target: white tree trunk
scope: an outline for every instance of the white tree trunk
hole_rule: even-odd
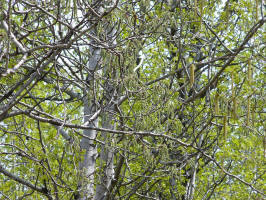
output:
[[[101,169],[103,169],[103,173],[99,181],[101,182],[97,185],[96,189],[96,193],[95,200],[103,200],[105,199],[108,192],[108,188],[110,187],[114,174],[114,166],[113,161],[114,153],[110,146],[113,141],[112,137],[108,137],[107,133],[103,132],[102,135],[104,137],[105,145],[101,145],[101,153],[100,157],[101,161]],[[114,109],[114,101],[117,101],[117,97],[116,92],[114,86],[110,84],[108,79],[107,79],[104,90],[106,91],[105,99],[108,104],[106,111],[107,113],[103,114],[102,119],[102,127],[108,129],[112,130],[116,127],[112,124],[113,118],[113,114],[110,114],[115,112]],[[112,39],[115,37],[116,29],[113,27],[108,27],[112,30],[108,36],[113,42],[112,46],[113,45],[117,44],[116,43],[115,39]],[[107,65],[104,70],[105,74],[107,70]]]
[[[86,153],[84,157],[84,161],[81,163],[80,167],[82,174],[86,177],[80,177],[83,179],[81,185],[82,192],[81,193],[81,200],[91,199],[98,200],[103,200],[107,193],[114,173],[113,158],[113,152],[108,147],[112,141],[108,141],[107,133],[101,133],[105,139],[105,145],[101,145],[101,154],[100,158],[102,163],[105,167],[103,168],[105,173],[100,174],[100,178],[99,182],[96,187],[96,194],[95,191],[95,176],[94,178],[97,153],[97,146],[94,141],[96,140],[97,132],[93,130],[84,130],[84,135],[88,136],[91,139],[83,138],[81,142],[81,148],[86,149]],[[90,87],[88,88],[86,97],[84,99],[84,123],[88,123],[89,118],[97,111],[96,104],[90,96],[94,87],[94,74],[101,58],[101,48],[92,47],[90,48],[91,56],[89,62],[89,71],[90,73],[87,80]],[[102,118],[102,128],[114,129],[114,126],[112,124],[112,115],[103,113]],[[111,41],[116,42],[112,39],[116,30],[111,27],[106,27],[112,30],[108,35]],[[88,124],[91,126],[98,127],[98,118]],[[111,103],[107,106],[109,110],[113,110],[112,101],[107,96],[107,101]],[[103,14],[103,8],[101,5],[98,9],[98,14]],[[107,95],[113,93],[107,89]],[[104,1],[103,4],[109,4],[109,1]],[[94,33],[96,37],[96,29],[94,29]],[[108,85],[108,79],[107,82]]]
[[[83,134],[90,138],[83,138],[81,142],[81,149],[85,149],[86,153],[85,153],[83,162],[80,164],[81,178],[80,186],[81,192],[80,190],[81,197],[80,195],[80,200],[92,199],[95,193],[94,190],[94,184],[95,186],[94,179],[95,166],[97,155],[97,145],[94,143],[97,133],[95,130],[84,130]],[[96,112],[96,105],[94,101],[90,97],[91,93],[94,83],[94,79],[93,74],[100,59],[100,49],[95,48],[91,48],[92,55],[89,61],[89,69],[91,73],[88,77],[87,80],[90,87],[87,87],[87,91],[84,92],[84,97],[83,101],[84,109],[84,123],[90,124],[88,125],[94,127],[98,127],[98,119],[88,123],[91,116]]]
[[[112,141],[110,141],[112,137],[107,137],[109,136],[105,133],[102,133],[104,138],[105,143],[106,144],[101,146],[101,153],[100,157],[101,161],[101,166],[99,167],[103,168],[103,174],[101,174],[99,182],[101,183],[97,184],[96,191],[96,193],[95,200],[104,200],[108,192],[108,188],[109,188],[114,175],[114,168],[113,159],[114,155],[112,150],[110,147],[110,145]],[[107,114],[107,115],[103,120],[103,128],[114,129],[114,126],[111,124],[112,120],[111,115]]]

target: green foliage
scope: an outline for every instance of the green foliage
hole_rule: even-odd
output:
[[[264,190],[265,134],[265,124],[264,91],[265,79],[263,29],[258,3],[246,0],[232,1],[119,1],[118,5],[112,5],[111,1],[69,1],[38,1],[12,2],[12,7],[6,2],[1,1],[0,50],[0,181],[0,197],[10,199],[22,198],[37,199],[76,199],[78,195],[88,197],[88,184],[94,192],[102,186],[107,199],[132,199],[262,199]],[[86,161],[93,166],[92,179],[81,166]],[[85,135],[87,139],[87,150],[82,147]],[[190,82],[192,74],[191,66],[195,66],[193,82]],[[8,31],[4,27],[4,22],[8,27]],[[4,170],[11,172],[8,176]],[[24,181],[18,181],[16,177]]]

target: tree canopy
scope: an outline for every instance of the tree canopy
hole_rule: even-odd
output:
[[[84,200],[141,199],[205,200],[210,199],[265,199],[265,150],[266,146],[265,129],[265,33],[264,1],[255,0],[127,0],[12,0],[6,1],[0,0],[0,182],[0,199],[47,199],[51,200],[68,199]]]

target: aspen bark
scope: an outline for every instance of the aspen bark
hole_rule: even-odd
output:
[[[94,175],[97,155],[97,146],[94,142],[97,135],[97,131],[93,130],[87,130],[85,129],[82,133],[89,138],[82,138],[80,146],[82,150],[86,150],[85,151],[83,162],[80,163],[80,177],[81,179],[79,185],[80,195],[79,200],[93,199],[95,192],[95,179]],[[101,49],[96,47],[91,46],[90,48],[91,56],[88,63],[88,67],[89,71],[87,79],[87,84],[86,89],[84,92],[83,104],[84,106],[84,123],[92,127],[98,127],[98,118],[94,119],[93,121],[89,121],[90,117],[95,113],[97,109],[96,107],[96,103],[92,97],[91,99],[95,82],[94,77],[94,73],[97,69],[98,64],[101,58]],[[99,13],[103,13],[103,9],[101,6],[98,11]],[[96,27],[91,33],[96,35]]]
[[[90,198],[92,198],[94,194],[94,178],[95,166],[97,154],[97,147],[94,143],[97,133],[95,130],[84,130],[83,134],[90,138],[82,138],[81,145],[81,149],[83,149],[86,151],[84,157],[84,159],[82,163],[80,163],[81,179],[82,179],[80,184],[81,190],[81,196],[80,200],[84,200]],[[98,119],[95,119],[95,120],[91,122],[88,121],[91,115],[92,116],[96,111],[96,106],[94,102],[89,98],[90,94],[90,88],[87,88],[87,91],[85,91],[85,96],[83,101],[84,107],[84,123],[88,123],[89,122],[89,126],[96,127],[98,127]],[[100,57],[100,50],[98,49],[91,49],[94,50],[91,58],[89,64],[89,70],[90,68],[92,73],[95,69]],[[89,77],[90,81],[90,85],[93,85],[93,77]]]

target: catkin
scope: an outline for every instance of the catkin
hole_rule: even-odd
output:
[[[190,68],[190,82],[191,88],[193,86],[195,77],[194,70],[195,72],[195,66],[193,63]]]
[[[249,126],[250,116],[250,97],[248,97],[248,101],[247,110],[247,126]]]
[[[235,96],[234,83],[234,75],[232,71],[231,76],[231,86],[232,96],[232,100]]]
[[[252,111],[252,124],[254,127],[255,119],[255,106],[253,106]]]
[[[231,76],[231,80],[232,78],[231,83],[232,96],[232,100],[231,98],[233,105],[232,112],[232,116],[235,121],[236,117],[236,108],[237,110],[236,105],[237,105],[236,102],[236,98],[234,86],[234,74],[232,71]]]
[[[215,115],[218,115],[219,113],[219,96],[218,92],[216,92],[214,100],[214,105]]]
[[[197,0],[194,0],[194,6],[195,10],[194,8],[195,13],[195,17],[197,17]]]
[[[266,157],[265,152],[266,154],[266,137],[264,135],[263,140],[263,149],[264,159]]]
[[[251,62],[252,61],[248,60],[248,82],[251,86],[252,82],[252,67]]]
[[[259,4],[258,0],[254,1],[256,2],[256,14],[255,12],[256,22],[258,19],[258,11],[259,7],[258,9],[259,5],[257,4]]]
[[[200,3],[200,31],[201,29],[202,24],[203,10],[204,4],[204,0],[201,0]]]
[[[223,131],[224,135],[224,139],[226,140],[227,134],[227,116],[225,115],[223,120],[223,124],[224,132]]]
[[[237,113],[236,115],[237,109],[237,104],[236,97],[234,97],[233,100],[233,119],[236,120],[237,118]]]
[[[229,9],[230,5],[228,2],[226,9],[225,13],[226,11],[225,15],[225,19],[226,25],[228,23],[229,19],[229,13],[230,7]]]

